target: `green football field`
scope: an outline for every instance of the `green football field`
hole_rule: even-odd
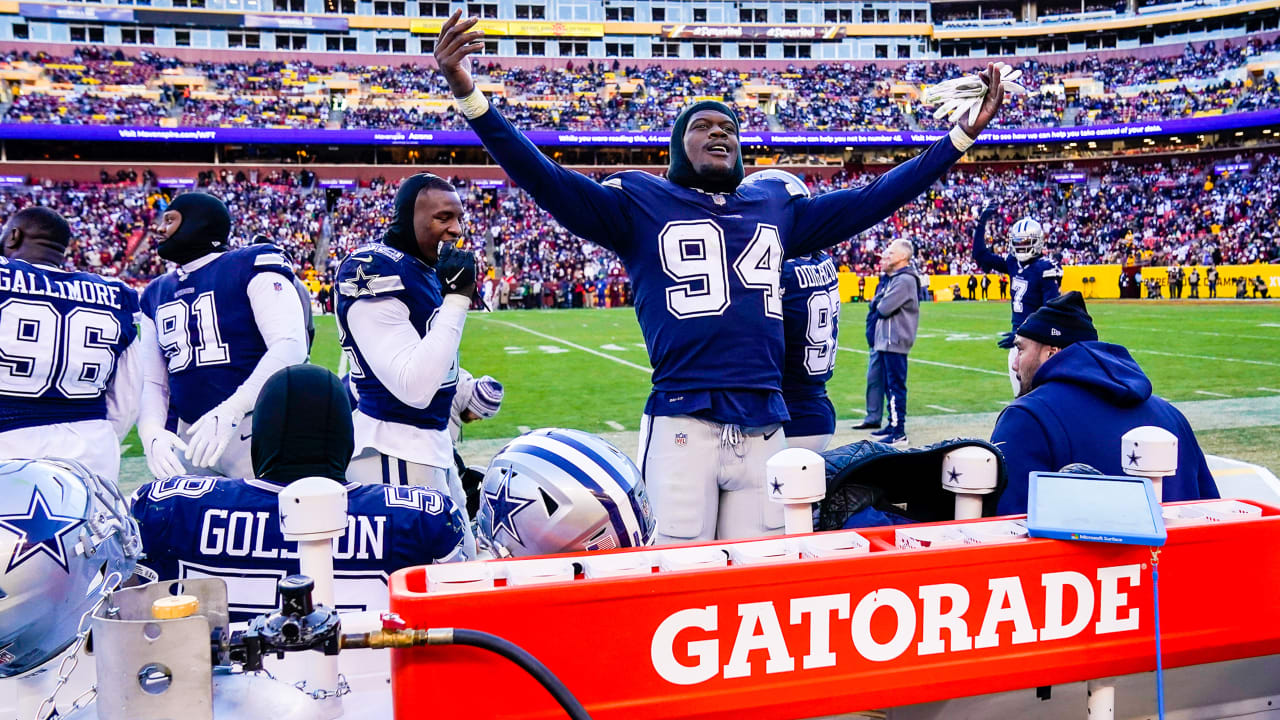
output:
[[[485,462],[502,441],[533,427],[565,426],[606,434],[628,452],[635,453],[634,436],[649,387],[648,356],[632,309],[471,312],[464,333],[461,364],[476,375],[489,374],[501,380],[507,389],[502,411],[493,419],[467,426],[462,449],[470,462]],[[1280,302],[1111,302],[1095,301],[1088,306],[1103,339],[1127,346],[1152,379],[1156,392],[1184,408],[1208,451],[1280,467]],[[995,347],[997,335],[1008,328],[1009,304],[994,301],[983,303],[931,303],[923,306],[919,340],[909,359],[909,430],[914,445],[952,434],[988,436],[995,414],[1012,398],[1005,368],[1008,352]],[[847,304],[842,307],[842,334],[835,375],[828,387],[843,428],[862,415],[866,356],[862,332],[865,304]],[[318,317],[313,362],[338,370],[340,360],[333,317]],[[131,439],[126,455],[140,455],[136,439]],[[726,361],[737,349],[723,348]]]

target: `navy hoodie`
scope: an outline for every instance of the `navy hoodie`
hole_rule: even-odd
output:
[[[1070,463],[1087,463],[1107,475],[1124,475],[1121,459],[1121,435],[1138,426],[1152,425],[1171,431],[1179,440],[1178,473],[1163,481],[1163,501],[1177,501],[1220,497],[1204,456],[1185,417],[1168,402],[1152,394],[1152,384],[1125,347],[1098,341],[1076,343],[1051,356],[1034,375],[1031,391],[1013,402],[999,415],[990,440],[1004,452],[1008,470],[1008,484],[998,503],[999,514],[1021,514],[1027,512],[1028,478],[1032,471],[1056,471]]]

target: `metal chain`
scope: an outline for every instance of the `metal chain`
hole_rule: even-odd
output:
[[[69,655],[65,656],[59,666],[58,679],[50,693],[41,703],[36,712],[35,720],[49,720],[56,712],[56,699],[59,692],[66,684],[78,665],[80,652],[88,636],[93,616],[124,579],[119,572],[112,572],[104,581],[99,592],[98,600],[81,617],[77,630],[76,638],[71,646]],[[96,695],[96,683],[80,695],[76,697],[68,713],[74,712],[87,706]]]
[[[339,674],[336,690],[318,689],[307,693],[305,680],[295,683],[294,687],[299,690],[307,694],[313,699],[318,700],[322,700],[341,697],[352,692],[344,675]]]

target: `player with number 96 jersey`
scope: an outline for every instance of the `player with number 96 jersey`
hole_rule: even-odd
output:
[[[71,233],[66,221],[48,208],[32,207],[16,212],[0,231],[4,258],[0,258],[0,458],[67,458],[77,460],[98,475],[114,483],[119,478],[120,442],[136,418],[141,373],[136,324],[140,312],[137,292],[120,282],[88,273],[60,270]]]
[[[151,282],[142,294],[144,367],[144,387],[138,427],[151,470],[160,479],[207,466],[231,477],[250,477],[249,442],[252,432],[251,410],[263,384],[276,370],[307,360],[304,312],[293,284],[293,269],[277,247],[264,244],[226,251],[231,218],[223,202],[203,193],[187,193],[176,198],[162,215],[156,231],[164,238],[157,252],[180,266]],[[176,455],[178,449],[186,449],[185,463]]]
[[[824,252],[818,252],[808,256],[787,260],[783,266],[781,283],[786,341],[786,359],[781,389],[791,419],[782,427],[789,447],[801,447],[820,452],[825,449],[835,430],[835,410],[827,394],[826,385],[833,375],[838,347],[838,326],[840,307],[838,273],[832,258]]]

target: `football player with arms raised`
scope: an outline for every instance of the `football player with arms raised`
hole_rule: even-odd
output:
[[[783,532],[781,507],[767,501],[764,485],[766,459],[786,447],[780,426],[789,418],[780,387],[785,350],[780,274],[784,258],[802,256],[854,237],[917,196],[955,163],[997,112],[1003,98],[998,69],[990,65],[984,76],[992,89],[973,124],[964,123],[919,156],[886,173],[865,187],[829,193],[813,198],[792,195],[780,182],[739,186],[744,176],[736,112],[720,102],[702,101],[685,108],[675,122],[670,147],[672,160],[665,179],[640,171],[621,172],[599,183],[552,162],[492,107],[471,78],[468,56],[484,47],[475,17],[462,21],[456,12],[443,26],[433,52],[463,115],[507,174],[570,232],[618,253],[633,283],[635,308],[652,364],[654,386],[642,417],[640,462],[658,520],[658,543],[756,536]]]
[[[211,195],[193,192],[177,196],[159,217],[153,230],[159,239],[158,254],[179,267],[152,281],[142,295],[143,390],[137,429],[153,476],[161,479],[207,467],[229,477],[250,477],[251,410],[265,381],[278,370],[307,360],[307,341],[303,308],[293,285],[294,273],[287,259],[273,245],[255,245],[228,251],[231,220],[226,204]],[[185,462],[177,453],[185,449]]]
[[[66,221],[52,209],[31,206],[15,213],[0,230],[0,389],[0,458],[72,458],[112,484],[119,478],[120,441],[135,422],[141,375],[136,323],[139,312],[138,293],[121,282],[88,273],[61,269],[72,234]]]
[[[996,204],[988,204],[982,208],[973,236],[973,259],[984,271],[1006,274],[1010,277],[1010,295],[1012,314],[1012,330],[1001,337],[997,347],[1009,350],[1007,367],[1014,395],[1019,393],[1020,384],[1014,366],[1017,350],[1014,346],[1014,334],[1024,321],[1046,302],[1058,296],[1062,273],[1061,268],[1045,255],[1043,226],[1033,218],[1026,217],[1016,222],[1008,231],[1010,252],[1002,257],[989,249],[985,243],[986,224],[999,212]]]
[[[462,202],[453,185],[438,176],[424,173],[405,178],[395,196],[393,217],[383,241],[360,247],[344,260],[337,275],[339,339],[350,363],[355,408],[355,454],[347,476],[361,484],[419,485],[438,489],[464,508],[467,502],[455,468],[449,421],[459,375],[458,350],[466,315],[475,287],[475,257],[454,247],[461,236]]]

